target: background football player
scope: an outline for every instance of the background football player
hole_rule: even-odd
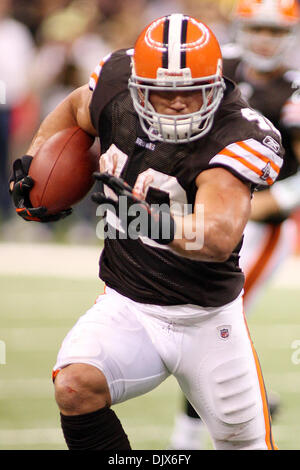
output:
[[[245,311],[247,315],[251,312],[271,277],[281,265],[294,251],[296,239],[296,226],[290,216],[300,205],[300,174],[298,170],[300,159],[300,71],[289,69],[285,62],[288,58],[289,51],[296,47],[299,19],[299,7],[296,1],[264,0],[241,0],[237,3],[233,18],[233,27],[237,42],[224,45],[222,49],[224,64],[224,75],[235,81],[241,90],[244,97],[252,108],[266,116],[281,132],[283,145],[286,151],[285,160],[277,182],[271,188],[255,192],[252,203],[251,219],[246,227],[240,262],[246,277],[244,292]],[[197,449],[202,448],[206,429],[189,403],[183,400],[183,410],[176,418],[170,446],[175,449]],[[278,396],[274,393],[270,393],[269,404],[273,417],[278,408]],[[265,145],[274,145],[271,138]]]

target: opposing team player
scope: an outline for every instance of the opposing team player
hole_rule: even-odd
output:
[[[236,7],[233,24],[236,29],[236,42],[223,46],[224,75],[236,82],[251,107],[266,116],[281,132],[283,145],[286,152],[285,160],[276,184],[270,188],[254,193],[250,220],[245,230],[243,247],[240,252],[240,264],[245,274],[244,298],[245,310],[247,315],[252,311],[270,278],[287,258],[293,254],[296,237],[296,227],[290,216],[293,211],[300,206],[300,176],[297,172],[300,160],[300,71],[289,70],[284,63],[291,48],[295,46],[296,35],[299,22],[299,8],[296,1],[266,0],[240,0]],[[175,449],[199,449],[204,445],[205,429],[193,408],[186,400],[183,404],[183,411],[176,416],[175,425],[171,438],[170,446]],[[269,404],[273,417],[278,409],[278,396],[270,393]],[[277,144],[268,137],[264,144],[276,148]],[[252,111],[247,111],[250,120]],[[233,155],[236,150],[232,147]]]
[[[275,449],[262,374],[243,314],[243,294],[244,276],[239,266],[239,255],[245,226],[249,217],[252,192],[258,186],[271,186],[276,179],[283,164],[283,151],[279,132],[269,121],[248,107],[236,86],[222,75],[222,60],[219,44],[210,29],[199,20],[182,14],[172,14],[153,21],[139,36],[133,50],[118,50],[102,61],[91,78],[90,84],[75,91],[44,120],[28,152],[29,157],[51,135],[62,128],[78,125],[91,134],[100,136],[102,154],[96,179],[103,183],[103,192],[94,193],[93,198],[105,211],[107,224],[105,246],[100,259],[100,276],[106,285],[105,293],[87,313],[80,318],[63,342],[54,369],[55,397],[60,410],[62,429],[69,449],[131,449],[129,440],[111,406],[152,390],[171,374],[175,376],[182,390],[207,425],[216,449]],[[20,171],[12,193],[19,210],[27,200],[26,210],[17,212],[30,220],[30,180],[20,181]],[[34,219],[39,217],[35,208]]]

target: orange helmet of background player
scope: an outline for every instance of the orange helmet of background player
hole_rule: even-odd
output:
[[[152,139],[178,143],[197,139],[209,130],[212,124],[213,116],[223,96],[224,83],[222,77],[222,58],[219,44],[213,33],[205,24],[194,18],[183,14],[172,14],[153,21],[142,32],[136,42],[132,57],[132,73],[129,82],[129,86],[135,109],[139,116],[143,129]],[[153,89],[160,90],[202,91],[203,95],[203,105],[199,111],[188,115],[178,116],[163,115],[156,112],[148,99]]]
[[[237,34],[236,39],[243,49],[243,59],[256,69],[267,72],[275,69],[283,63],[289,50],[295,42],[296,35],[295,30],[299,22],[300,15],[299,10],[299,3],[295,0],[239,0],[233,14],[233,18],[237,27]]]
[[[298,23],[299,19],[299,5],[297,0],[239,0],[237,4],[235,13],[236,17],[242,20],[268,23],[277,24],[283,26],[292,26]]]

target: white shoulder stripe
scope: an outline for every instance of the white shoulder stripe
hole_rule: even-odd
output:
[[[91,75],[89,81],[89,87],[93,92],[96,87],[99,77],[101,73],[102,68],[105,62],[111,57],[112,53],[109,53],[102,59],[96,67],[94,71]]]
[[[277,166],[281,167],[283,163],[283,158],[272,150],[271,148],[267,146],[252,138],[244,141],[244,142],[262,155],[272,160]],[[279,143],[278,145],[278,151],[280,148]]]
[[[210,162],[210,164],[218,164],[218,165],[230,168],[243,177],[253,183],[260,185],[269,185],[273,184],[274,180],[268,182],[264,180],[255,172],[249,168],[239,161],[223,155],[216,155]]]
[[[90,77],[89,82],[89,89],[92,91],[94,91],[96,86],[96,80],[92,77]]]
[[[246,140],[233,143],[224,148],[209,161],[211,165],[215,164],[227,166],[231,168],[245,178],[255,183],[265,185],[263,184],[272,185],[278,176],[284,160],[269,147],[256,140],[251,138]],[[269,141],[272,138],[269,136],[268,144],[275,148],[277,143],[279,151],[280,146],[275,140]]]
[[[230,145],[226,148],[232,152],[238,157],[242,157],[245,161],[249,163],[249,165],[253,165],[260,170],[262,170],[265,166],[267,162],[263,160],[256,155],[252,153],[251,153],[246,149],[235,143]],[[275,179],[278,175],[278,172],[272,168],[271,169],[272,174]]]

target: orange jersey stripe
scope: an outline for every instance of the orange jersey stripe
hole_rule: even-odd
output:
[[[271,160],[270,159],[251,147],[244,142],[242,141],[236,143],[245,150],[251,153],[262,160],[266,163],[270,163],[271,166],[277,174],[279,174],[280,168]]]
[[[91,78],[95,80],[96,84],[97,82],[99,77],[94,71],[91,75]]]
[[[219,155],[222,155],[233,158],[239,161],[248,168],[255,172],[260,178],[263,174],[263,172],[258,168],[252,164],[250,163],[242,157],[229,150],[226,148],[219,152],[218,156]],[[274,181],[273,181],[271,177],[268,177],[266,180],[269,185],[272,185]]]

